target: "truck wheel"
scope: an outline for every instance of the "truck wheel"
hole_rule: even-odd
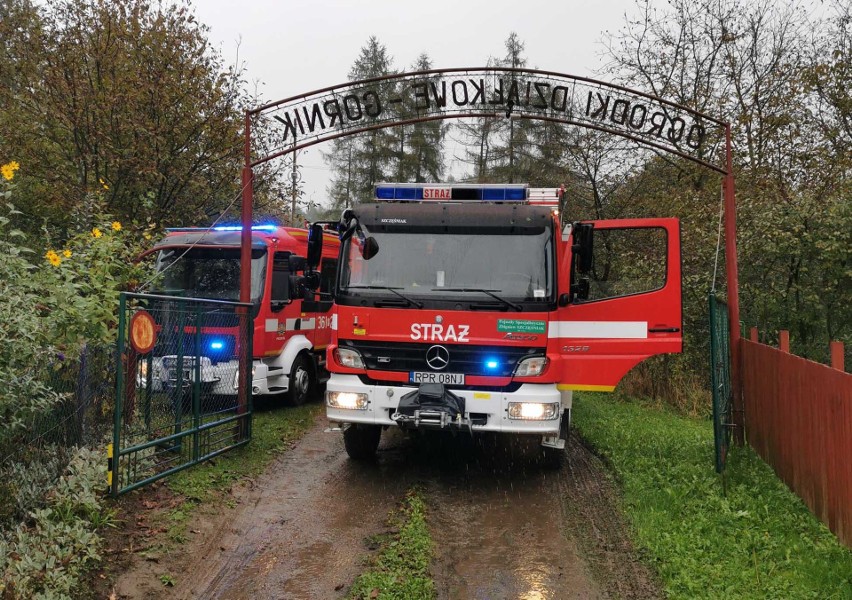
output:
[[[304,353],[298,355],[292,367],[290,377],[288,395],[289,403],[294,406],[299,406],[303,404],[314,394],[316,387],[316,383],[308,357]]]
[[[353,424],[343,431],[345,449],[349,457],[354,460],[368,460],[374,458],[380,441],[381,431],[381,427],[373,425]]]

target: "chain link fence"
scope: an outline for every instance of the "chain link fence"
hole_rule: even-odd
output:
[[[0,394],[9,395],[3,406],[9,406],[14,400],[13,394],[27,394],[30,398],[39,397],[30,410],[3,415],[3,425],[0,429],[0,528],[7,528],[24,519],[32,511],[41,506],[78,448],[86,447],[104,450],[111,437],[115,394],[115,344],[86,345],[75,355],[56,353],[42,364],[35,364],[19,375],[17,384],[0,390]]]
[[[122,363],[117,369],[114,433],[111,448],[110,486],[114,495],[128,491],[249,442],[251,430],[251,370],[252,323],[251,304],[175,297],[125,293],[121,295],[118,350]]]

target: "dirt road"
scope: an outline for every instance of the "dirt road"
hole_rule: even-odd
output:
[[[388,513],[409,487],[416,484],[423,490],[428,506],[428,522],[436,547],[436,560],[432,570],[439,598],[457,599],[657,598],[658,586],[635,555],[625,535],[624,523],[614,506],[614,491],[600,464],[576,438],[570,441],[566,467],[558,472],[545,470],[530,449],[491,438],[475,443],[463,437],[428,436],[413,440],[397,432],[385,432],[376,464],[360,464],[347,460],[339,433],[324,433],[324,418],[293,449],[277,458],[257,481],[234,491],[233,507],[216,507],[196,516],[189,529],[194,535],[180,554],[154,563],[139,557],[117,583],[115,591],[122,598],[300,599],[344,597],[370,551],[364,540],[384,531]],[[175,587],[164,587],[160,574],[168,570]]]

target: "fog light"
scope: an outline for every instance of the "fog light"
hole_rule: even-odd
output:
[[[368,405],[368,395],[363,393],[328,391],[326,393],[326,402],[327,406],[334,408],[356,410],[366,410]]]
[[[510,419],[527,420],[549,420],[556,419],[559,415],[560,403],[543,403],[521,402],[509,402],[508,407],[508,414]]]

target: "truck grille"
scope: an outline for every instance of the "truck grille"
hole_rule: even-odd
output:
[[[519,360],[525,357],[544,354],[545,349],[536,347],[520,347],[437,344],[445,347],[449,353],[449,363],[441,372],[463,373],[469,375],[508,377],[512,375]],[[357,350],[363,358],[367,369],[376,370],[405,372],[414,371],[433,371],[426,362],[426,353],[435,343],[424,343],[370,342],[358,340],[341,340],[339,345]],[[495,367],[486,366],[490,362],[497,362]]]

